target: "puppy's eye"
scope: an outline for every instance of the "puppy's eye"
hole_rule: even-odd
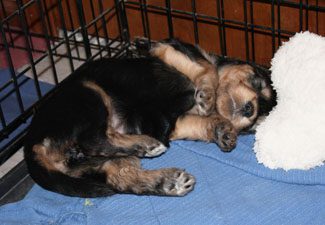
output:
[[[246,103],[243,107],[241,111],[242,111],[242,115],[245,117],[249,118],[250,117],[254,114],[254,104],[253,106],[252,102],[247,102],[249,103]]]

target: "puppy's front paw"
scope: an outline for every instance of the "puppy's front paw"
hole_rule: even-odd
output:
[[[199,115],[203,116],[207,116],[211,114],[215,109],[215,93],[214,89],[209,88],[205,87],[207,88],[198,89],[195,93],[195,97],[197,110]]]
[[[194,98],[195,96],[197,110],[199,115],[204,116],[208,116],[214,112],[215,111],[216,95],[216,89],[214,86],[214,81],[208,76],[204,75],[200,77],[199,76],[195,82],[196,89]]]
[[[230,122],[225,121],[221,121],[223,122],[218,123],[215,128],[215,140],[221,149],[221,150],[225,152],[229,152],[235,148],[236,146],[237,137],[237,133],[235,129]]]
[[[163,179],[164,179],[163,186],[163,191],[166,195],[177,196],[183,196],[185,195],[193,189],[195,184],[195,179],[192,175],[187,173],[183,170],[175,168],[171,168]]]

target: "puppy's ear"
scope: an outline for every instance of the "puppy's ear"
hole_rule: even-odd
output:
[[[253,74],[250,80],[250,82],[252,86],[256,91],[261,92],[262,90],[266,85],[266,83],[264,79],[258,76],[257,77],[254,73],[254,76]]]
[[[259,102],[259,115],[267,115],[272,109],[276,104],[276,93],[272,86],[271,75],[271,71],[267,69],[260,67],[254,66],[254,76],[253,74],[250,80],[252,86],[257,92],[259,96],[258,100]]]
[[[267,100],[268,100],[271,98],[272,98],[273,93],[270,76],[270,71],[264,68],[256,67],[254,67],[254,74],[251,76],[250,81],[251,84],[254,89],[259,93],[261,97]]]

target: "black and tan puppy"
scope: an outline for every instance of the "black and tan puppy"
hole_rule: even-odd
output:
[[[184,74],[194,83],[195,88],[195,97],[196,103],[193,108],[177,120],[175,129],[171,135],[170,139],[182,139],[203,140],[211,142],[216,142],[223,151],[230,151],[235,147],[237,134],[242,133],[253,132],[256,126],[270,111],[276,103],[276,92],[271,88],[270,72],[264,68],[238,60],[209,55],[200,48],[173,39],[156,43],[154,43],[150,51],[150,54],[159,58],[166,63]],[[146,39],[138,39],[136,44],[140,47],[145,45]]]
[[[166,149],[169,139],[196,139],[216,142],[223,150],[230,150],[235,146],[237,132],[253,125],[258,117],[260,111],[258,98],[266,93],[266,99],[271,99],[263,84],[256,84],[254,70],[246,70],[240,66],[236,69],[248,75],[246,78],[240,76],[241,72],[236,75],[237,79],[243,79],[236,87],[231,80],[234,65],[226,65],[219,69],[220,77],[213,58],[196,47],[173,40],[154,47],[149,57],[134,59],[104,59],[88,63],[79,68],[52,98],[41,107],[34,117],[25,142],[25,158],[31,175],[38,184],[49,190],[72,196],[93,197],[111,195],[115,193],[127,193],[182,196],[192,190],[195,182],[194,177],[181,169],[173,168],[166,168],[158,170],[142,170],[139,157],[153,157],[162,154]],[[245,105],[240,95],[244,93],[241,89],[241,82],[246,82],[245,84],[252,92],[251,96],[245,92]],[[241,117],[248,118],[249,122],[239,122]],[[251,109],[244,109],[250,101]],[[223,88],[224,93],[219,93],[219,88]],[[241,115],[237,116],[239,107]]]

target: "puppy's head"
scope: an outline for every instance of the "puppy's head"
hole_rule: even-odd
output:
[[[219,63],[218,69],[219,79],[219,86],[217,92],[217,101],[216,99],[217,110],[221,115],[231,121],[234,127],[241,133],[254,132],[256,127],[268,114],[275,105],[276,103],[276,94],[271,85],[270,72],[263,68],[252,65],[239,61],[230,61]]]
[[[171,66],[189,77],[195,77],[195,75],[209,72],[210,74],[214,74],[217,79],[213,80],[217,84],[213,85],[216,90],[216,111],[222,116],[228,119],[240,133],[253,132],[255,128],[268,114],[276,103],[276,94],[271,85],[270,72],[266,69],[238,60],[210,55],[197,46],[182,42],[176,39],[168,39],[160,42],[154,43],[152,47],[149,51],[151,55],[158,57],[163,60],[166,64]],[[142,39],[141,44],[146,43]]]

